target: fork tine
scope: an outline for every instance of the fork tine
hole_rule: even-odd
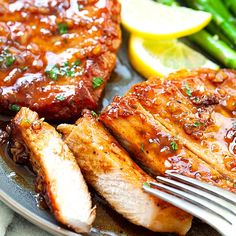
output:
[[[188,192],[198,196],[198,197],[205,198],[209,201],[216,204],[224,209],[234,215],[234,219],[236,215],[236,206],[232,204],[232,203],[220,198],[220,197],[213,195],[207,192],[192,186],[184,184],[185,183],[178,182],[175,180],[174,180],[159,176],[157,176],[157,180],[162,183],[167,184],[171,186],[176,188],[181,189]],[[232,215],[231,217],[233,217]]]
[[[166,191],[170,193],[178,196],[185,199],[187,201],[191,202],[195,205],[197,205],[203,207],[208,210],[212,211],[215,215],[217,215],[227,221],[227,222],[232,224],[235,218],[232,214],[225,210],[221,207],[212,203],[208,200],[195,196],[182,190],[176,189],[176,188],[165,185],[164,184],[151,182],[150,184],[158,188],[158,189]]]
[[[236,194],[234,194],[230,192],[208,184],[195,179],[190,178],[176,173],[172,171],[166,171],[166,174],[172,178],[188,184],[193,185],[205,190],[207,192],[209,192],[215,195],[225,199],[233,203],[234,204],[236,204]]]
[[[227,221],[223,220],[220,216],[216,215],[212,212],[211,211],[207,211],[203,208],[201,206],[197,206],[185,200],[181,199],[176,196],[170,194],[151,187],[146,185],[143,185],[143,189],[147,192],[163,200],[168,202],[173,205],[189,213],[206,222],[214,228],[219,231],[221,231],[221,229],[227,229],[230,225]]]

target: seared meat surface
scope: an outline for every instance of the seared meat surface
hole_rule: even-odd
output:
[[[91,225],[95,218],[95,209],[92,208],[91,198],[86,184],[74,156],[67,146],[62,140],[56,129],[39,118],[37,113],[27,108],[21,108],[21,109],[11,123],[12,141],[14,147],[10,148],[14,157],[19,154],[19,148],[23,145],[27,147],[27,152],[24,156],[28,156],[31,165],[37,176],[37,191],[41,193],[54,216],[59,222],[76,231],[77,232],[89,232]]]
[[[108,79],[115,65],[116,59],[116,52],[120,44],[121,39],[121,35],[119,23],[120,19],[120,5],[117,0],[48,0],[44,1],[32,0],[2,0],[0,3],[0,113],[12,113],[18,111],[21,106],[26,106],[39,113],[40,116],[50,119],[63,120],[77,118],[83,108],[96,109],[100,97]]]
[[[127,153],[117,142],[105,128],[92,116],[90,112],[86,112],[83,117],[78,120],[75,125],[71,125],[63,124],[58,126],[58,130],[64,134],[64,140],[77,158],[78,163],[84,176],[88,183],[92,185],[99,194],[104,197],[113,208],[134,224],[140,225],[154,231],[161,232],[174,232],[183,235],[188,231],[191,225],[191,221],[192,217],[186,213],[175,207],[144,192],[142,188],[143,183],[149,181],[155,181],[150,177],[133,162]]]
[[[235,148],[236,144],[235,127],[236,122],[234,105],[230,104],[236,102],[235,95],[235,73],[226,70],[217,72],[205,69],[191,72],[184,71],[173,74],[164,80],[157,78],[153,78],[145,82],[135,85],[125,97],[121,98],[116,98],[112,104],[101,114],[100,119],[119,139],[128,150],[131,151],[138,160],[155,174],[164,174],[166,170],[172,169],[187,175],[216,185],[230,190],[235,192],[236,170],[236,157]],[[229,75],[220,83],[227,83],[228,86],[226,90],[219,82],[214,82],[218,74],[225,73]]]

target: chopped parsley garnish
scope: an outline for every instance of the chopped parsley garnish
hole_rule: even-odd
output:
[[[67,98],[65,96],[61,95],[57,95],[55,98],[60,101],[63,101]]]
[[[22,108],[18,105],[15,104],[11,105],[9,109],[12,111],[17,112]]]
[[[149,188],[150,187],[150,183],[146,182],[143,184],[143,187],[148,187]]]
[[[59,34],[63,35],[64,34],[68,33],[68,24],[64,22],[60,23],[58,25],[58,30]]]
[[[190,88],[188,83],[185,84],[186,93],[190,98],[192,96],[192,92],[191,88]]]
[[[174,141],[172,141],[170,145],[171,145],[171,149],[174,151],[177,151],[178,149],[178,144]]]
[[[144,148],[144,144],[142,142],[140,149],[143,153],[145,151]]]
[[[74,60],[76,61],[70,64],[69,62],[64,62],[61,66],[57,65],[54,65],[51,69],[46,71],[46,72],[52,80],[58,80],[59,75],[60,76],[75,77],[76,75],[76,71],[77,67],[81,64],[80,60]]]
[[[15,57],[11,56],[7,56],[6,59],[6,66],[9,67],[15,62]]]
[[[95,111],[91,111],[92,116],[96,118],[98,116],[96,112]]]
[[[95,89],[101,86],[103,83],[104,82],[102,78],[98,77],[94,77],[96,78],[93,78],[93,88]]]
[[[58,80],[58,76],[60,75],[60,70],[58,66],[54,66],[50,69],[52,70],[46,71],[46,72],[52,80]]]
[[[72,65],[72,67],[76,67],[81,64],[81,61],[77,59]]]
[[[202,123],[197,121],[195,122],[194,122],[193,126],[195,127],[199,127],[203,124]]]
[[[14,63],[16,59],[10,52],[8,49],[6,49],[2,51],[0,55],[0,67],[7,68],[14,64]]]

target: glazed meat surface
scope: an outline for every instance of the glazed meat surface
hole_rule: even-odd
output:
[[[11,123],[12,135],[12,141],[11,152],[16,159],[22,145],[27,147],[25,155],[29,157],[29,161],[37,176],[37,190],[44,198],[51,211],[59,222],[76,231],[77,232],[89,232],[91,225],[95,218],[95,210],[92,206],[91,199],[88,189],[74,156],[66,144],[62,141],[61,137],[54,127],[53,127],[39,118],[36,112],[34,112],[27,108],[21,108],[21,109]]]
[[[131,151],[138,160],[155,174],[164,174],[167,169],[175,170],[191,177],[199,179],[230,190],[235,192],[236,168],[236,155],[235,151],[236,141],[236,133],[235,102],[235,80],[235,72],[225,70],[223,71],[199,70],[190,72],[184,71],[173,74],[164,80],[157,78],[153,78],[145,82],[136,85],[131,89],[127,95],[122,98],[116,98],[112,104],[101,114],[100,120],[116,135],[126,148],[127,150]],[[223,73],[230,76],[225,76],[221,82],[213,82],[219,75]],[[220,83],[227,83],[228,87],[224,86]]]
[[[119,24],[120,18],[120,5],[117,0],[80,0],[76,1],[72,0],[15,0],[13,1],[5,0],[0,1],[0,113],[12,113],[18,111],[21,106],[26,106],[39,113],[39,115],[48,119],[64,120],[77,118],[83,108],[96,109],[100,97],[108,79],[115,65],[116,59],[116,52],[120,44],[121,38],[121,33]]]
[[[144,192],[142,188],[143,183],[149,181],[155,181],[139,168],[131,159],[127,153],[101,124],[87,111],[83,117],[78,120],[75,125],[71,125],[63,124],[58,126],[58,130],[64,134],[64,140],[77,158],[78,163],[84,176],[88,183],[92,185],[99,194],[104,197],[113,208],[134,224],[140,225],[154,231],[161,232],[174,232],[183,235],[188,231],[191,225],[192,217],[181,210]]]

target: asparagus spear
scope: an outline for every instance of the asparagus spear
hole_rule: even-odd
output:
[[[188,39],[189,39],[197,44],[201,47],[208,53],[213,56],[216,60],[220,61],[224,66],[229,67],[236,69],[236,52],[230,48],[230,46],[226,43],[228,40],[225,42],[221,40],[216,37],[214,37],[205,30],[201,31],[188,37]],[[213,23],[209,26],[214,32],[214,34],[217,33],[217,36],[220,31]],[[171,2],[175,4],[176,5],[180,5],[174,0],[169,0],[169,2]],[[158,0],[158,2],[165,4],[165,0]],[[225,37],[224,35],[221,36]]]
[[[213,37],[217,36],[229,46],[233,49],[234,48],[235,50],[235,46],[232,43],[224,34],[217,26],[214,22],[211,22],[207,27],[206,29],[213,35],[215,36]]]
[[[162,3],[162,4],[170,6],[179,6],[179,3],[174,0],[153,0],[156,2]]]
[[[220,0],[215,0],[213,1],[217,1],[213,3],[212,0],[185,0],[186,4],[189,6],[199,10],[202,10],[210,12],[212,14],[213,20],[219,27],[225,35],[227,37],[228,37],[233,44],[236,45],[236,25],[235,25],[231,22],[227,21],[230,19],[232,20],[233,17],[230,17],[230,18],[226,20],[226,16],[225,13],[227,10],[225,11],[225,8],[223,4],[221,4]],[[221,11],[223,12],[221,16]],[[228,11],[227,15],[229,13]]]
[[[236,20],[228,9],[225,5],[226,4],[223,4],[222,0],[207,0],[208,3],[209,1],[209,5],[210,5],[216,9],[217,11],[226,21],[231,22],[235,24],[236,22]],[[227,1],[229,0],[225,0]]]
[[[207,52],[213,56],[216,59],[221,62],[224,66],[236,69],[236,52],[229,47],[224,41],[220,40],[215,37],[212,37],[207,31],[203,30],[199,32],[188,37],[191,40],[200,46]]]
[[[234,0],[224,0],[224,3],[228,8],[234,15],[235,17],[236,15],[236,1]]]

